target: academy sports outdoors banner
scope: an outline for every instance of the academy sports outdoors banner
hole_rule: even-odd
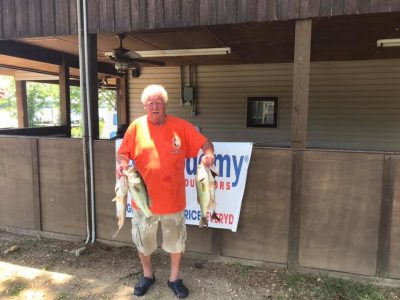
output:
[[[215,153],[215,165],[219,175],[216,179],[215,194],[216,204],[216,213],[220,221],[210,219],[212,212],[208,212],[208,221],[209,227],[218,228],[229,229],[234,232],[236,232],[238,224],[243,196],[247,177],[247,173],[252,151],[252,143],[243,143],[213,142]],[[195,178],[197,167],[201,160],[202,154],[201,149],[197,158],[186,159],[185,177],[187,205],[185,211],[186,224],[198,225],[200,220],[200,207],[197,201]]]
[[[215,150],[215,166],[219,173],[219,177],[216,177],[215,197],[217,205],[216,210],[217,215],[220,221],[210,219],[212,212],[208,212],[208,219],[209,227],[225,229],[229,229],[234,232],[236,232],[239,220],[241,206],[247,178],[247,173],[252,151],[252,143],[217,142],[213,142]],[[197,196],[195,180],[195,174],[202,155],[201,149],[197,157],[186,160],[185,169],[185,179],[187,205],[185,211],[186,224],[194,225],[198,226],[200,219],[200,207],[197,201]],[[127,217],[132,217],[132,209],[130,205],[130,195],[128,195]],[[116,149],[118,149],[122,140],[116,140]]]

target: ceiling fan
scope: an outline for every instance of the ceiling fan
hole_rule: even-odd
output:
[[[123,47],[123,41],[126,36],[126,33],[118,33],[117,37],[120,43],[119,47],[114,49],[110,52],[105,53],[106,58],[114,62],[114,66],[118,72],[123,73],[128,69],[131,68],[139,69],[140,65],[143,64],[161,66],[165,65],[165,62],[157,60],[152,60],[143,57],[172,57],[192,56],[213,55],[227,55],[231,54],[231,47],[209,48],[179,49],[161,50],[132,51],[131,51]]]
[[[127,69],[132,68],[137,68],[142,64],[162,66],[166,64],[162,61],[152,60],[140,58],[142,57],[136,51],[131,51],[123,47],[123,41],[126,36],[127,35],[123,33],[118,33],[117,37],[120,43],[119,47],[114,49],[110,52],[105,53],[106,58],[114,62],[114,65],[118,73],[124,73]]]

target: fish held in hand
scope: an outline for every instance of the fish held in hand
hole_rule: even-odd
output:
[[[147,218],[151,217],[152,213],[149,208],[150,204],[150,200],[145,183],[139,172],[134,167],[130,167],[129,169],[123,172],[127,176],[128,182],[129,191],[131,195],[133,200],[137,207],[145,216]]]
[[[215,212],[216,207],[215,192],[215,177],[218,176],[218,172],[213,165],[210,167],[205,167],[203,163],[200,163],[197,169],[196,176],[195,175],[196,181],[197,199],[200,206],[201,216],[199,227],[208,226],[207,211],[213,211],[210,219],[220,221]]]
[[[111,201],[115,202],[116,206],[116,213],[118,228],[116,232],[114,233],[113,238],[115,238],[123,226],[125,221],[126,211],[127,200],[128,186],[128,180],[126,176],[122,176],[116,180],[115,191],[115,198]]]

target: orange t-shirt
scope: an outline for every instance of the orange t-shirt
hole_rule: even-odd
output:
[[[166,214],[175,213],[181,211],[186,207],[185,184],[184,170],[185,166],[185,158],[195,157],[207,138],[198,132],[192,124],[182,119],[168,115],[164,124],[159,126],[155,126],[148,120],[146,115],[135,120],[129,127],[126,132],[117,154],[124,154],[134,161],[136,167],[142,176],[146,184],[151,201],[150,208],[153,213],[158,214]]]

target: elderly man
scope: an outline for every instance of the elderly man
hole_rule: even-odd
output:
[[[147,219],[137,209],[132,220],[132,238],[137,248],[143,269],[143,274],[134,289],[134,295],[139,296],[144,295],[155,280],[152,266],[151,255],[157,248],[157,234],[158,224],[161,223],[163,240],[162,245],[163,250],[170,253],[171,263],[170,275],[167,284],[173,291],[178,298],[185,298],[190,293],[179,276],[181,259],[185,249],[186,233],[184,211],[186,204],[184,170],[186,158],[195,157],[201,148],[204,155],[201,161],[207,166],[211,166],[214,162],[214,148],[212,143],[188,122],[182,119],[166,114],[166,106],[168,99],[167,91],[160,85],[150,85],[144,89],[141,99],[147,114],[134,120],[127,130],[117,154],[117,176],[123,176],[122,171],[127,169],[129,160],[133,160],[137,169],[145,181],[151,201],[150,206],[153,216]]]

